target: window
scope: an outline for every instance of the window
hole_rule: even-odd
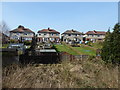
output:
[[[71,34],[68,34],[68,36],[71,36]]]
[[[55,35],[58,36],[58,34]]]
[[[52,32],[51,36],[55,35],[53,34]]]
[[[46,35],[45,33],[44,35]]]
[[[30,33],[30,35],[33,35],[33,33]]]
[[[100,37],[100,35],[97,36]]]
[[[19,39],[16,35],[11,38],[15,39]]]
[[[40,33],[39,35],[41,35]]]
[[[27,35],[27,33],[24,33],[24,35]]]
[[[44,41],[47,41],[48,39],[49,38],[44,38]]]
[[[20,35],[20,33],[17,33],[17,35]]]
[[[51,38],[51,41],[54,41],[54,38]]]

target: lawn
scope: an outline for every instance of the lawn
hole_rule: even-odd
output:
[[[82,45],[80,46],[82,47],[71,47],[78,51],[82,53],[82,54],[94,56],[96,55],[96,50],[92,48]]]
[[[57,51],[60,52],[66,52],[73,55],[90,55],[95,56],[96,54],[96,53],[95,49],[82,45],[80,46],[82,47],[72,47],[67,45],[61,44],[63,45],[54,45]]]
[[[6,48],[10,45],[8,44],[2,44],[1,46],[3,47],[0,47],[1,48]]]
[[[101,42],[97,42],[95,43],[91,43],[91,47],[94,47],[96,49],[101,49],[102,48],[102,44],[104,43]]]
[[[54,46],[58,52],[66,52],[73,55],[78,55],[78,53],[67,46],[62,44],[63,45],[54,45]]]

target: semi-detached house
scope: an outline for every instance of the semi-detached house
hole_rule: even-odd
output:
[[[106,33],[105,31],[98,31],[92,30],[94,31],[89,31],[85,33],[86,35],[86,39],[90,41],[95,41],[93,42],[98,41],[103,41],[105,37]]]
[[[60,32],[57,31],[53,29],[47,28],[49,29],[43,29],[38,31],[37,34],[37,42],[42,42],[40,43],[45,42],[50,42],[59,43],[60,41]]]
[[[19,27],[11,31],[10,32],[10,39],[24,41],[32,41],[33,36],[34,38],[35,33],[31,30],[27,28],[24,28],[26,27],[19,25],[21,26],[17,26]]]

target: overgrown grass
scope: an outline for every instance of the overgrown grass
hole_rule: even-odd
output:
[[[71,62],[69,61],[63,61],[59,64],[40,64],[28,65],[24,67],[19,66],[17,65],[13,65],[3,69],[3,88],[118,88],[118,67],[111,64],[106,64],[100,59],[95,59],[89,60],[90,59],[86,60],[81,60],[83,61],[75,60]]]

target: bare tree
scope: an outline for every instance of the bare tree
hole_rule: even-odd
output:
[[[5,34],[5,35],[9,36],[9,32],[10,30],[6,23],[3,21],[0,23],[0,32]]]

